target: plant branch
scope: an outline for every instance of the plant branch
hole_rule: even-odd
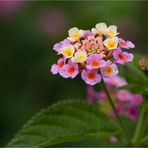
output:
[[[105,82],[103,78],[103,75],[102,77],[103,81],[102,79],[103,84],[102,82],[104,90],[108,98],[108,100],[114,112],[118,122],[122,129],[124,134],[125,134],[126,137],[128,137],[127,130],[119,115],[118,114],[117,110],[116,109],[113,101],[108,89]]]

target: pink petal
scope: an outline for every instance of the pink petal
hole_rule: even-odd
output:
[[[129,48],[135,48],[135,46],[131,41],[127,41],[127,44]]]
[[[53,64],[51,68],[52,75],[53,74],[57,74],[59,71],[59,69],[57,65],[55,64]]]

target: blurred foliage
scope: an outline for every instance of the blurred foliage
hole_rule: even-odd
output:
[[[1,88],[0,91],[0,120],[1,118],[0,127],[0,145],[4,145],[29,118],[41,109],[59,100],[78,98],[86,99],[85,90],[85,85],[79,77],[73,80],[65,79],[57,76],[53,76],[50,72],[50,67],[57,59],[56,54],[52,49],[53,45],[63,39],[67,34],[68,29],[74,26],[85,29],[93,27],[97,22],[105,22],[108,24],[116,24],[119,28],[120,35],[129,40],[133,41],[136,45],[135,53],[136,52],[147,54],[147,44],[148,32],[147,25],[148,27],[147,17],[148,9],[147,11],[148,2],[136,1],[92,1],[81,2],[77,1],[67,1],[63,2],[53,1],[43,1],[33,2],[25,1],[18,5],[19,9],[12,13],[13,9],[8,13],[6,8],[2,14],[2,9],[0,9],[0,18],[0,50],[1,48],[0,62],[2,69],[0,75]],[[65,19],[65,25],[59,31],[60,22],[55,21],[57,17],[50,17],[44,20],[46,25],[45,26],[49,26],[50,31],[44,30],[44,22],[42,27],[40,22],[46,13],[51,13],[61,17],[61,20]],[[1,8],[5,6],[0,2]],[[131,75],[131,73],[126,73],[126,75]],[[6,11],[8,15],[5,15]],[[63,16],[59,15],[63,13]]]

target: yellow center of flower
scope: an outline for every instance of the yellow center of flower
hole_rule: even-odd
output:
[[[103,33],[99,32],[98,34],[99,36],[103,36]]]
[[[123,55],[119,55],[119,58],[124,61],[128,58],[127,57]]]
[[[126,42],[120,41],[120,43],[122,46],[126,46]]]
[[[84,55],[80,55],[76,57],[78,58],[76,59],[81,60],[86,59],[86,56]]]
[[[58,67],[60,68],[64,66],[64,61],[60,61],[62,62],[58,63]]]
[[[111,74],[113,71],[112,67],[108,66],[106,68],[106,72],[107,74]]]
[[[78,34],[80,33],[76,32],[72,34],[71,37],[72,38],[76,38],[80,35]]]
[[[88,78],[91,79],[95,79],[95,75],[96,76],[94,72],[92,72],[88,74]]]
[[[109,49],[110,48],[113,48],[115,46],[115,42],[114,41],[110,41],[108,44]]]
[[[73,66],[72,66],[68,68],[67,71],[69,74],[73,74],[75,70]]]
[[[65,49],[63,53],[68,56],[70,57],[70,55],[71,57],[73,53],[71,48],[67,48],[69,49]]]
[[[92,66],[96,67],[100,66],[100,64],[97,60],[93,60],[91,64]]]
[[[112,31],[108,31],[108,34],[110,34],[114,36],[116,35],[116,32]]]

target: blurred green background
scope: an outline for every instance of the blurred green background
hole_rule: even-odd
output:
[[[121,36],[125,39],[133,41],[136,45],[136,52],[147,54],[148,46],[147,42],[148,36],[148,2],[144,1],[91,1],[80,1],[71,2],[65,1],[61,2],[47,1],[30,2],[24,1],[0,1],[0,47],[1,51],[0,58],[1,69],[0,76],[0,82],[1,86],[0,93],[0,146],[4,146],[28,119],[41,109],[62,99],[86,99],[85,90],[85,85],[79,77],[73,80],[65,79],[58,76],[53,76],[50,72],[51,65],[56,62],[57,58],[56,54],[52,49],[54,44],[62,40],[67,36],[67,32],[69,28],[76,26],[83,29],[88,29],[94,27],[96,23],[105,22],[109,25],[116,24]]]

